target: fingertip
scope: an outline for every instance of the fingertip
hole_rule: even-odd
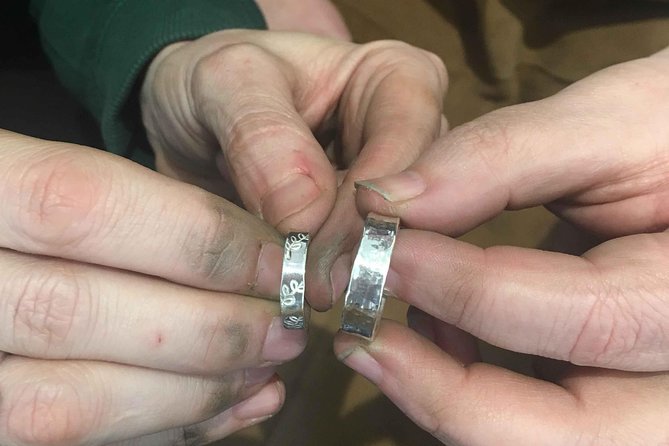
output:
[[[283,321],[282,317],[278,316],[273,318],[267,332],[262,351],[262,356],[263,360],[269,363],[283,363],[297,358],[305,349],[308,341],[306,330],[296,329],[288,329],[283,326]]]
[[[351,253],[343,253],[334,263],[330,272],[331,296],[331,300],[332,304],[336,303],[342,296],[348,285],[349,280],[352,267]]]
[[[331,276],[331,266],[336,261],[338,254],[340,241],[336,239],[326,239],[320,233],[313,243],[310,249],[310,254],[307,260],[307,269],[306,292],[307,298],[312,308],[317,311],[321,312],[329,310],[333,304]],[[320,240],[325,240],[324,244]]]
[[[377,186],[376,181],[359,181],[355,182],[356,200],[356,207],[359,214],[364,217],[370,212],[374,212],[383,215],[402,217],[401,211],[404,206],[400,203],[396,203],[390,200],[386,191]]]
[[[340,360],[349,367],[375,384],[380,385],[383,377],[383,371],[381,366],[365,347],[361,345],[357,345],[348,351],[344,352]]]
[[[355,369],[364,357],[361,353],[367,353],[378,364],[381,370],[394,376],[400,376],[410,368],[418,367],[421,362],[432,363],[436,361],[445,366],[452,366],[451,371],[462,371],[462,366],[449,355],[443,352],[426,338],[407,327],[397,322],[384,319],[380,324],[375,338],[372,342],[340,331],[335,337],[334,350],[339,360]],[[351,355],[355,355],[355,363],[349,364]],[[375,373],[373,377],[379,377],[382,373]],[[446,367],[443,372],[448,373]]]
[[[232,412],[236,419],[249,421],[265,419],[274,415],[281,409],[285,400],[285,387],[282,381],[277,377],[275,377],[263,387],[254,395],[247,399],[239,403],[232,408]]]
[[[377,378],[381,376],[380,369],[390,365],[397,360],[404,362],[401,358],[407,359],[407,355],[413,355],[424,347],[435,347],[421,336],[408,328],[394,321],[383,319],[378,327],[376,337],[371,341],[340,331],[335,335],[334,350],[337,357],[340,361],[369,378]],[[364,371],[358,370],[361,366],[365,367]],[[373,383],[378,381],[372,379]]]
[[[399,173],[375,179],[358,181],[355,184],[358,189],[364,189],[378,194],[386,201],[393,203],[397,203],[415,199],[424,193],[427,189],[427,183],[423,177],[419,172],[412,170],[406,170]]]
[[[285,385],[279,378],[275,377],[252,396],[230,408],[213,418],[197,425],[184,428],[183,436],[190,439],[198,439],[204,444],[222,439],[233,433],[245,428],[258,424],[276,415],[282,407],[285,401]]]
[[[340,330],[335,334],[334,341],[334,351],[336,356],[339,361],[344,362],[349,355],[357,348],[363,343],[362,339],[358,337],[348,334]]]

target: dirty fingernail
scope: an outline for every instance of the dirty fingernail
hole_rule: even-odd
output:
[[[427,185],[421,176],[417,173],[413,171],[405,171],[400,173],[384,177],[371,180],[357,181],[355,185],[357,189],[363,188],[381,195],[386,201],[393,202],[399,202],[409,200],[415,198],[425,192]]]
[[[269,416],[274,414],[280,409],[282,402],[282,396],[277,383],[272,383],[262,388],[258,393],[244,401],[241,402],[234,406],[233,411],[236,417],[243,420],[250,419],[255,419]]]
[[[339,356],[339,360],[374,383],[380,383],[382,376],[382,369],[378,362],[361,346],[357,346]]]
[[[295,358],[303,351],[306,345],[306,330],[287,329],[283,327],[282,317],[274,317],[269,327],[263,347],[262,356],[265,361],[272,362],[284,362]]]

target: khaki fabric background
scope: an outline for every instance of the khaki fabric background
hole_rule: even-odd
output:
[[[510,104],[542,98],[595,71],[615,63],[649,55],[669,45],[669,4],[638,1],[465,0],[336,0],[357,42],[364,42],[379,39],[399,39],[429,50],[439,55],[447,65],[450,77],[450,87],[444,103],[446,115],[453,127],[489,111]],[[314,314],[308,349],[299,359],[281,371],[287,383],[287,400],[283,410],[272,420],[221,442],[225,445],[327,446],[352,445],[431,445],[439,443],[415,426],[367,381],[352,373],[335,359],[332,350],[332,337],[338,326],[340,311],[338,307],[326,314]],[[538,246],[551,230],[562,235],[571,232],[565,228],[554,229],[555,218],[541,208],[505,214],[467,235],[465,239],[482,246],[505,244],[524,246]],[[525,368],[527,360],[486,348],[485,357],[520,370]],[[404,321],[405,306],[397,302],[387,305],[386,316]],[[559,242],[558,249],[568,249],[560,237]]]

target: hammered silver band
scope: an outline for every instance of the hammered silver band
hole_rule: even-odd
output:
[[[281,315],[284,328],[291,329],[306,329],[308,325],[309,315],[310,310],[305,298],[305,276],[307,253],[310,237],[309,233],[297,232],[290,232],[287,237],[285,243],[281,280],[280,297]]]
[[[396,236],[399,228],[399,219],[394,217],[388,217],[370,213],[367,217],[358,251],[354,260],[349,283],[346,291],[341,323],[341,330],[370,340],[374,337],[378,323],[381,318],[385,299],[384,287],[389,267]]]

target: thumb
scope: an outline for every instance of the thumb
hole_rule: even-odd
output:
[[[482,363],[462,364],[416,333],[392,321],[383,321],[374,342],[370,344],[343,333],[337,333],[333,349],[340,360],[371,381],[414,421],[445,444],[464,445],[575,444],[579,433],[585,424],[583,414],[572,395],[560,386],[517,374],[501,368]],[[559,439],[554,443],[546,442],[546,438]]]
[[[204,57],[197,65],[193,75],[193,93],[199,118],[216,138],[223,151],[216,160],[220,171],[231,178],[247,209],[255,213],[283,232],[294,230],[315,232],[326,218],[334,203],[337,183],[334,170],[323,149],[312,133],[310,128],[296,108],[293,93],[295,89],[295,74],[276,56],[256,44],[238,44],[224,47]]]
[[[358,183],[357,205],[363,215],[370,211],[399,216],[410,227],[435,230],[452,235],[458,235],[493,217],[505,209],[516,209],[550,203],[565,197],[574,207],[609,203],[604,214],[595,205],[596,219],[590,214],[571,217],[602,233],[618,235],[646,231],[656,223],[646,218],[650,204],[642,198],[660,186],[665,168],[658,150],[669,145],[669,135],[662,117],[668,113],[669,84],[667,76],[658,74],[661,60],[656,57],[611,67],[574,84],[556,95],[540,101],[512,106],[488,114],[455,129],[440,139],[413,165],[401,173]],[[633,199],[639,200],[625,207],[624,212],[612,202],[628,203]],[[615,229],[610,225],[611,215],[616,215]],[[657,89],[644,88],[644,85],[657,85]]]

